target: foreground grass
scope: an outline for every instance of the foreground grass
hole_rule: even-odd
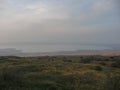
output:
[[[120,90],[120,56],[57,56],[51,57],[47,56],[41,57],[21,57],[10,56],[6,57],[0,57],[0,90]]]

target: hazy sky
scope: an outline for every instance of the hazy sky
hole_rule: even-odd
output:
[[[102,43],[113,44],[120,43],[120,14],[119,10],[120,0],[0,0],[0,43],[5,42],[38,42],[43,43],[41,42],[62,43]]]

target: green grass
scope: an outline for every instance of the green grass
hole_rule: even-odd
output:
[[[51,57],[47,56],[41,57],[19,57],[11,56],[7,56],[5,57],[0,57],[0,90],[120,90],[120,70],[119,66],[120,60],[120,56],[73,56],[55,56]]]

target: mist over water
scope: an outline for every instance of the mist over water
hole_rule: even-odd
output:
[[[13,48],[17,49],[18,50],[22,50],[24,52],[50,52],[63,51],[67,51],[82,50],[98,50],[111,49],[111,48],[106,46],[100,45],[102,46],[98,45],[91,45],[77,44],[39,44],[41,43],[37,44],[27,43],[29,44],[0,44],[0,49]]]

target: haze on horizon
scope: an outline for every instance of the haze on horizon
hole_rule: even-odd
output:
[[[26,42],[53,43],[83,43],[114,44],[120,44],[120,19],[119,4],[120,4],[119,0],[0,0],[0,43],[11,43],[22,43]]]

